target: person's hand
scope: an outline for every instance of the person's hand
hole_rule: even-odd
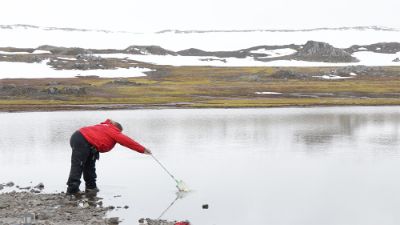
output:
[[[145,148],[144,153],[144,154],[151,155],[152,153],[150,149]]]

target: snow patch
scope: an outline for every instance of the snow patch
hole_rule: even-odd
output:
[[[7,55],[11,55],[26,54],[31,54],[28,52],[12,52],[4,51],[0,51],[0,54]]]
[[[78,59],[74,58],[70,58],[62,57],[57,57],[57,59],[66,60],[75,61]]]
[[[47,65],[48,60],[45,60],[40,63],[32,63],[10,62],[0,62],[0,79],[9,78],[70,78],[78,76],[95,76],[111,78],[124,77],[135,77],[146,76],[144,73],[152,70],[145,68],[138,68],[132,67],[128,69],[120,68],[116,69],[104,70],[55,70]]]
[[[250,53],[259,54],[267,54],[268,56],[261,58],[272,58],[284,56],[293,54],[297,52],[296,50],[289,48],[278,49],[270,50],[263,48],[261,49],[250,51]]]
[[[385,54],[366,51],[358,52],[351,55],[361,60],[360,62],[348,63],[337,63],[315,62],[292,60],[277,60],[266,62],[256,60],[252,57],[240,58],[223,58],[215,57],[211,57],[195,56],[183,56],[161,55],[142,55],[120,54],[97,54],[94,56],[99,56],[103,58],[113,58],[128,59],[160,65],[183,66],[204,66],[227,67],[259,66],[260,67],[264,66],[267,67],[271,66],[282,67],[316,67],[339,66],[354,66],[358,65],[373,66],[398,66],[399,63],[393,62],[393,57],[400,57],[400,52],[393,54]]]
[[[395,63],[397,62],[393,62],[393,58],[400,57],[400,52],[394,53],[396,54],[391,54],[377,53],[369,51],[364,51],[360,52],[356,52],[352,54],[352,56],[358,58],[361,62],[357,63],[358,65],[375,66],[390,66],[399,65]]]
[[[336,75],[329,74],[329,75],[316,76],[312,76],[312,77],[324,79],[331,80],[346,79],[353,78],[351,77],[344,77]]]
[[[53,54],[49,51],[41,50],[36,50],[31,53],[29,52],[12,52],[4,51],[0,51],[0,54],[8,55],[12,55],[27,54]]]
[[[44,50],[36,50],[31,54],[52,54],[50,51]]]

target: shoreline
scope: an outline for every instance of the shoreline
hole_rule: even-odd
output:
[[[257,106],[220,106],[190,107],[190,106],[175,104],[177,105],[147,105],[125,104],[92,104],[88,105],[46,105],[44,108],[43,105],[12,105],[11,109],[7,109],[3,106],[11,106],[9,105],[0,105],[0,113],[10,113],[49,112],[72,111],[99,111],[104,110],[108,111],[121,110],[154,110],[177,109],[254,109],[287,108],[319,108],[342,107],[399,107],[400,104],[321,104],[299,105],[286,105],[264,106],[263,105]]]

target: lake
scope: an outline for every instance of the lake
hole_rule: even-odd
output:
[[[197,225],[241,225],[245,224],[260,225],[353,225],[400,224],[400,190],[400,107],[319,107],[315,108],[219,109],[185,109],[49,112],[0,113],[0,183],[13,181],[21,187],[44,182],[46,192],[65,191],[70,164],[69,138],[74,131],[82,126],[95,124],[110,118],[122,123],[125,133],[152,150],[154,154],[178,179],[182,179],[192,191],[182,198],[176,200],[175,183],[150,156],[144,155],[119,146],[110,152],[101,155],[97,165],[98,185],[101,190],[99,194],[105,205],[122,206],[129,205],[128,209],[121,208],[111,212],[109,216],[119,216],[125,225],[138,223],[139,218],[159,218],[170,220],[188,220]],[[209,209],[203,209],[202,204],[209,204]]]

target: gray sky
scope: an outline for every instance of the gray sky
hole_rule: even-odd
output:
[[[400,0],[267,0],[143,0],[114,0],[110,1],[98,0],[1,0],[0,24],[28,24],[46,26],[68,27],[134,31],[156,31],[166,29],[193,29],[197,30],[216,29],[294,29],[324,27],[357,26],[365,26],[374,25],[400,28],[400,17],[396,11],[400,8]]]

